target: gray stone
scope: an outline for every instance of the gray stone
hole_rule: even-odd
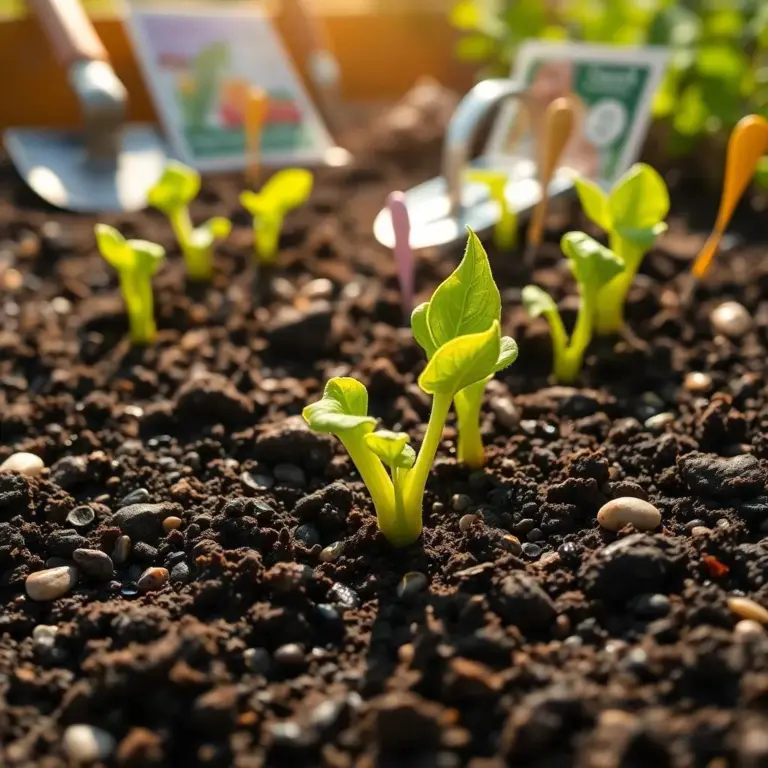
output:
[[[99,550],[82,548],[74,551],[73,558],[83,573],[97,580],[106,581],[110,580],[114,574],[114,567],[111,558],[105,553]]]

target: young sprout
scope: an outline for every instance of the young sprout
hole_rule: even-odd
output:
[[[483,169],[473,169],[467,172],[467,177],[470,181],[485,184],[488,188],[491,199],[498,204],[500,213],[494,229],[494,243],[499,250],[511,250],[515,245],[517,238],[517,215],[510,207],[505,192],[508,181],[508,174],[498,171]]]
[[[525,309],[533,317],[543,315],[549,323],[552,338],[555,380],[564,384],[574,383],[580,372],[585,352],[591,341],[596,310],[606,286],[624,270],[624,263],[613,252],[582,232],[568,232],[561,239],[561,248],[569,260],[571,270],[580,288],[580,303],[575,327],[569,339],[555,302],[547,292],[531,284],[523,289],[522,298]]]
[[[311,193],[313,185],[313,177],[310,171],[303,169],[285,169],[274,174],[258,193],[251,191],[244,191],[240,196],[240,202],[253,217],[255,254],[257,264],[270,264],[275,261],[284,218],[287,213],[305,203]]]
[[[195,229],[192,224],[189,211],[189,205],[199,192],[201,184],[200,175],[196,170],[176,161],[169,161],[162,176],[148,194],[148,203],[162,212],[168,217],[183,254],[189,278],[196,281],[210,281],[213,273],[213,245],[215,241],[226,238],[231,230],[231,222],[224,217],[214,217]]]
[[[422,531],[422,503],[428,475],[437,451],[451,403],[461,393],[488,380],[493,374],[514,362],[518,349],[512,339],[501,337],[499,318],[483,314],[483,302],[499,294],[492,281],[490,295],[485,277],[472,272],[473,259],[465,257],[464,272],[440,286],[414,325],[414,334],[430,341],[429,362],[417,381],[421,389],[432,397],[431,412],[424,439],[418,454],[408,444],[408,435],[381,430],[375,432],[376,420],[368,414],[368,396],[364,385],[351,377],[333,378],[327,383],[321,400],[306,407],[302,414],[312,430],[336,435],[345,447],[368,489],[375,507],[379,528],[394,546],[405,546],[415,541]],[[471,232],[468,251],[480,245]]]
[[[440,347],[456,337],[485,330],[495,321],[501,321],[501,297],[493,279],[487,254],[476,234],[470,230],[466,250],[458,267],[436,290],[431,299],[415,308],[410,319],[414,337],[430,360]],[[480,413],[488,377],[457,393],[454,401],[458,427],[457,460],[475,469],[482,467],[485,459],[480,427]],[[502,343],[510,364],[517,358],[517,348],[513,339],[504,336]]]
[[[657,237],[668,229],[664,219],[669,211],[670,203],[667,187],[661,176],[649,165],[639,163],[634,165],[618,180],[609,194],[588,179],[576,178],[575,185],[584,211],[588,218],[608,233],[610,248],[625,264],[625,270],[602,289],[595,310],[595,331],[601,335],[619,332],[623,328],[626,296],[645,255],[653,245]]]
[[[165,256],[165,251],[161,246],[144,240],[127,240],[114,228],[104,224],[96,224],[95,233],[98,249],[105,260],[117,270],[129,318],[130,334],[132,342],[137,345],[148,344],[154,339],[156,332],[154,317],[151,278],[158,270]]]

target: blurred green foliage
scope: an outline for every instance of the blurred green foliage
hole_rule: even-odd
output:
[[[705,137],[728,132],[743,115],[753,113],[768,117],[768,0],[456,0],[451,12],[451,23],[464,33],[458,43],[456,53],[460,60],[487,64],[486,74],[507,75],[518,45],[528,38],[559,39],[600,43],[670,46],[672,53],[667,75],[654,103],[654,116],[669,125],[669,152],[673,155],[687,154]],[[765,158],[760,181],[768,181],[768,163]]]

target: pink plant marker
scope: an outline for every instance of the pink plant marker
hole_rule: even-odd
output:
[[[401,292],[401,298],[405,321],[407,325],[413,306],[414,284],[414,277],[415,267],[413,253],[410,244],[410,221],[408,212],[404,201],[405,197],[401,191],[394,191],[387,197],[387,206],[391,216],[394,235],[394,252]]]

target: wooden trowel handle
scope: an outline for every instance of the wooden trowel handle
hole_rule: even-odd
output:
[[[59,63],[67,69],[77,62],[94,60],[108,61],[108,55],[92,24],[84,10],[79,0],[28,0],[28,4],[39,20],[52,46]]]

